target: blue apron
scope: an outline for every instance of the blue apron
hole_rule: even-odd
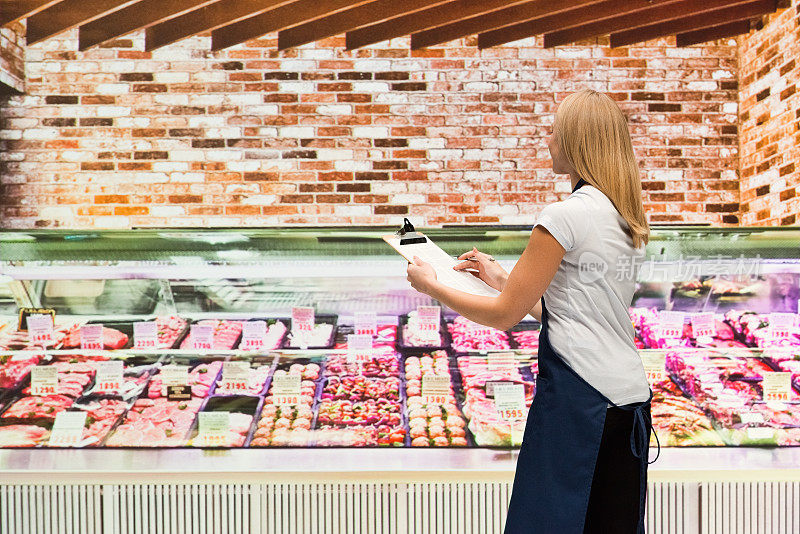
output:
[[[504,534],[581,534],[583,530],[597,457],[602,437],[608,404],[616,406],[575,372],[551,346],[548,333],[548,313],[542,296],[542,326],[539,340],[537,389],[527,420],[517,466]],[[638,533],[645,533],[644,521],[646,480],[651,422],[648,409],[652,399],[652,390],[647,402],[618,407],[635,413],[630,441],[632,453],[640,460],[640,503]]]

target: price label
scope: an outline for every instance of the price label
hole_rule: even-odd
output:
[[[347,334],[347,361],[350,363],[357,362],[361,363],[370,361],[373,356],[373,336],[366,334]]]
[[[659,312],[659,335],[662,339],[666,340],[668,345],[674,344],[674,342],[682,337],[683,331],[684,318],[685,314],[682,312],[663,310]]]
[[[467,325],[467,329],[470,335],[474,337],[487,337],[491,335],[492,328],[472,321],[468,321]]]
[[[506,371],[515,369],[516,365],[515,354],[512,352],[501,352],[499,353],[489,353],[487,357],[488,359],[488,371]]]
[[[103,392],[116,392],[122,390],[123,378],[123,360],[111,360],[96,363],[95,391]]]
[[[229,432],[230,424],[229,412],[200,412],[198,415],[198,433],[197,440],[204,446],[221,446],[226,444]]]
[[[37,366],[31,367],[31,395],[36,396],[53,395],[57,393],[58,381],[58,375],[57,368],[50,366]]]
[[[354,315],[354,334],[367,335],[373,336],[377,335],[377,316],[375,312],[356,312]]]
[[[191,345],[193,349],[200,350],[210,350],[213,348],[214,334],[214,328],[209,325],[191,325],[190,332]]]
[[[313,331],[315,323],[315,311],[313,307],[292,307],[292,325],[291,327],[293,332],[302,333],[310,333]]]
[[[134,340],[134,348],[142,350],[158,348],[158,334],[156,322],[137,322],[133,324]]]
[[[657,353],[653,354],[649,353],[642,353],[641,357],[644,369],[648,380],[651,384],[661,382],[667,379],[667,375],[665,366],[666,362],[664,353]]]
[[[103,324],[87,324],[80,327],[80,345],[82,350],[102,350],[104,346],[103,339]]]
[[[525,397],[523,384],[508,384],[495,384],[494,389],[494,399],[495,407],[501,419],[512,421],[523,419],[525,418]]]
[[[714,314],[709,312],[710,313],[696,313],[691,316],[692,333],[696,340],[700,343],[706,344],[711,342],[715,333],[715,323]]]
[[[244,392],[248,390],[250,373],[250,367],[248,362],[223,362],[223,368],[222,377],[219,386],[223,391],[234,392]]]
[[[18,319],[18,331],[28,331],[29,329],[27,320],[30,315],[50,315],[54,323],[56,313],[55,309],[49,308],[35,308],[23,307],[19,308]]]
[[[487,398],[494,399],[494,387],[498,384],[513,384],[513,382],[507,381],[485,381],[485,393]]]
[[[451,384],[449,375],[426,374],[422,376],[421,394],[424,404],[435,404],[440,405],[448,403]]]
[[[752,440],[769,440],[774,439],[775,435],[775,429],[770,427],[749,427],[746,429],[747,437]]]
[[[245,350],[259,350],[265,346],[267,333],[267,325],[265,321],[247,321],[243,323],[242,337],[239,348]]]
[[[296,405],[300,403],[301,379],[300,375],[285,375],[281,376],[274,376],[272,381],[271,392],[273,396],[273,404],[280,406],[285,405]]]
[[[32,314],[27,317],[27,324],[31,345],[48,346],[53,344],[54,331],[53,316],[48,314]]]
[[[424,332],[433,332],[438,333],[441,321],[441,308],[438,306],[417,306],[417,319],[420,330]]]
[[[188,366],[171,364],[173,365],[167,365],[161,368],[160,375],[162,382],[165,386],[175,386],[188,385],[189,379]]]
[[[791,372],[762,372],[763,379],[761,384],[765,401],[788,401],[790,396],[791,388]]]
[[[64,411],[56,415],[48,443],[49,446],[58,447],[67,447],[77,445],[81,440],[86,419],[88,413],[81,411],[76,411],[72,412]]]
[[[763,424],[765,421],[764,414],[757,412],[744,412],[739,414],[740,418],[742,424]]]
[[[769,319],[769,323],[767,337],[773,341],[779,341],[788,339],[790,336],[795,324],[796,315],[789,313],[770,313],[768,317]]]

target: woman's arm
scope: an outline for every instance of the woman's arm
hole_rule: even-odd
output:
[[[429,295],[472,321],[499,329],[506,330],[517,324],[529,313],[533,313],[541,318],[541,308],[540,299],[556,272],[565,252],[565,250],[551,234],[541,226],[536,226],[533,231],[525,250],[509,276],[501,294],[496,297],[477,296],[447,287],[436,280],[431,267],[415,258],[415,263],[408,266],[408,279],[414,288]]]

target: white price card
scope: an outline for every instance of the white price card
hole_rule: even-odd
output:
[[[377,335],[377,316],[375,312],[356,312],[354,315],[354,333],[361,335],[369,335],[373,336]]]
[[[239,348],[243,350],[260,350],[265,346],[267,333],[267,325],[265,321],[258,320],[256,321],[245,321],[243,324],[242,337]]]
[[[289,374],[281,376],[274,376],[272,380],[271,391],[273,404],[280,406],[283,405],[296,405],[300,403],[301,385],[301,379],[300,375]]]
[[[449,375],[435,374],[424,374],[422,378],[421,393],[424,404],[436,404],[440,405],[448,402],[451,384]]]
[[[157,323],[152,321],[148,322],[136,322],[133,324],[134,342],[134,348],[142,350],[158,348],[158,336]]]
[[[123,379],[123,360],[112,360],[108,361],[96,362],[95,390],[99,392],[117,392],[122,389]]]
[[[104,346],[103,339],[103,324],[87,324],[80,327],[80,346],[82,350],[102,350]]]
[[[796,316],[795,314],[787,313],[770,313],[768,317],[769,319],[769,323],[767,335],[770,340],[777,342],[788,339],[794,329]]]
[[[749,427],[746,429],[747,437],[751,440],[771,440],[775,438],[775,429],[770,427]]]
[[[757,412],[741,412],[739,415],[742,424],[763,424],[765,421],[764,414]]]
[[[696,313],[691,316],[692,334],[699,343],[704,344],[712,342],[715,331],[715,323],[714,314],[711,312],[705,312],[703,313]]]
[[[523,384],[495,384],[494,389],[494,399],[495,407],[501,419],[512,421],[525,419],[525,396]]]
[[[655,353],[640,353],[641,358],[648,382],[654,384],[666,380],[667,376],[665,365],[666,363],[665,353],[661,352]]]
[[[368,334],[347,334],[347,361],[350,363],[361,363],[370,361],[374,354],[373,341],[373,336]]]
[[[502,371],[515,369],[516,365],[515,354],[512,352],[496,352],[487,354],[488,371]]]
[[[27,325],[31,344],[41,346],[48,346],[53,344],[54,330],[53,317],[49,314],[32,314],[27,317]]]
[[[200,412],[198,415],[198,434],[197,439],[201,446],[222,446],[226,444],[229,432],[230,424],[229,412],[220,411],[218,412]]]
[[[53,395],[57,393],[58,383],[58,375],[57,368],[52,366],[40,366],[38,365],[31,368],[31,395],[38,396]]]
[[[437,306],[417,306],[417,319],[420,331],[438,335],[441,321],[441,307]]]
[[[486,337],[491,335],[492,330],[490,327],[471,321],[467,321],[467,329],[471,336],[476,337]]]
[[[209,325],[201,325],[191,325],[190,332],[191,348],[198,350],[210,350],[213,348],[214,336],[214,328]]]
[[[188,385],[189,379],[188,366],[184,365],[170,364],[172,365],[167,365],[161,368],[160,375],[163,385],[168,386],[175,386]]]
[[[292,307],[292,319],[291,330],[299,334],[304,332],[309,334],[313,331],[315,323],[315,311],[313,307]]]
[[[234,361],[232,362],[223,362],[223,366],[222,377],[220,383],[220,387],[223,391],[232,392],[246,392],[249,386],[250,366],[248,362],[242,361]]]
[[[762,372],[763,379],[761,383],[763,391],[763,397],[765,401],[789,401],[791,390],[791,377],[793,375],[789,372]]]
[[[87,413],[83,411],[63,411],[56,415],[48,443],[49,446],[56,447],[67,447],[77,445],[81,440],[86,419]]]
[[[660,338],[664,339],[667,345],[674,345],[682,337],[685,312],[663,310],[659,312],[659,320],[658,333]]]

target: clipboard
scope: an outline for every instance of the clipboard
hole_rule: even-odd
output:
[[[384,241],[393,248],[408,261],[412,263],[415,256],[432,265],[439,281],[449,287],[475,295],[495,297],[501,293],[478,278],[467,272],[452,270],[460,261],[450,255],[433,242],[430,238],[415,230],[406,217],[403,227],[395,234],[382,236]]]

